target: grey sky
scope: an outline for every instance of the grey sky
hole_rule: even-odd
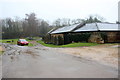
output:
[[[17,16],[21,18],[24,18],[26,13],[30,14],[28,13],[34,12],[36,13],[38,18],[41,18],[47,20],[51,22],[58,18],[69,18],[71,19],[82,18],[84,19],[91,15],[99,15],[105,18],[105,21],[112,22],[116,22],[118,19],[118,1],[120,0],[0,0],[0,18],[12,17],[13,19],[16,15]]]

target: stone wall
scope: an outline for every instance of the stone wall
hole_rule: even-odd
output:
[[[108,40],[108,42],[120,42],[120,33],[118,32],[107,32]]]
[[[57,45],[63,45],[64,43],[64,34],[51,34],[51,43]]]
[[[88,42],[97,43],[104,43],[104,41],[101,36],[99,32],[93,32],[88,40]]]
[[[108,43],[116,42],[120,42],[120,32],[91,32],[89,36],[85,36],[84,34],[89,34],[87,33],[86,33],[82,34],[84,33],[76,34],[78,33],[70,34],[50,34],[46,35],[45,39],[44,37],[44,42],[48,44],[60,45],[67,44],[74,42],[82,42],[85,41],[83,42],[87,41],[85,42],[96,43],[105,43],[110,42]],[[82,41],[81,40],[82,38]]]
[[[118,32],[105,32],[107,35],[107,40],[105,42],[104,38],[101,37],[101,33],[103,32],[93,32],[88,40],[88,42],[99,43],[105,43],[106,42],[111,43],[115,42],[113,43],[120,42],[120,33]]]

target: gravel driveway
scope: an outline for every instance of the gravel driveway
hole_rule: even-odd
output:
[[[74,56],[69,54],[66,54],[62,52],[60,52],[58,48],[51,48],[45,47],[41,45],[39,45],[32,47],[22,46],[6,44],[3,44],[6,50],[2,58],[2,77],[5,78],[117,78],[118,72],[118,70],[114,68],[104,65],[98,63],[94,61],[92,61],[79,57]]]

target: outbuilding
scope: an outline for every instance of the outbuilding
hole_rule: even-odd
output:
[[[44,39],[44,42],[47,43],[51,44],[60,45],[66,44],[74,42],[88,42],[101,43],[116,42],[120,42],[120,35],[119,30],[120,32],[119,25],[120,24],[110,23],[90,23],[84,24],[86,23],[79,23],[81,24],[70,25],[72,26],[67,26],[60,28],[51,30],[46,36]]]

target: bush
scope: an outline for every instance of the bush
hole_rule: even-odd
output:
[[[44,42],[45,43],[50,44],[51,42],[51,36],[49,35],[45,35],[47,36],[43,36],[42,39]]]
[[[61,36],[54,36],[54,37],[50,35],[45,35],[47,36],[43,37],[44,42],[48,44],[52,44],[51,43],[55,45],[59,45],[68,44],[74,42],[88,42],[89,36],[90,38],[91,33],[78,33],[80,34],[74,33],[66,33],[68,34],[64,34],[64,38]]]
[[[107,33],[105,32],[101,32],[100,34],[102,38],[105,42],[108,42],[107,37]]]
[[[78,34],[74,33],[76,34],[72,33],[74,34],[66,34],[65,37],[65,42],[66,44],[74,42],[88,42],[89,36],[90,38],[91,33],[80,33]]]
[[[64,41],[62,37],[60,36],[58,36],[58,45],[63,45],[64,43]]]

